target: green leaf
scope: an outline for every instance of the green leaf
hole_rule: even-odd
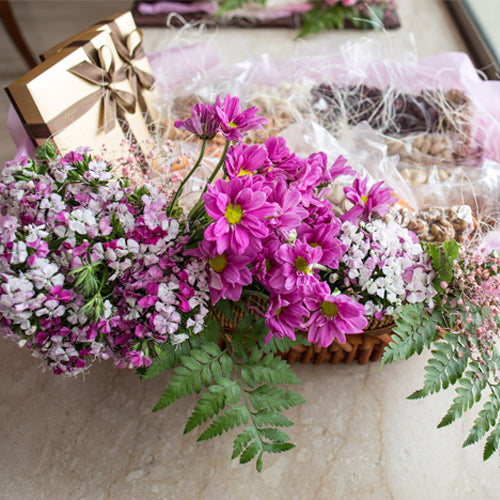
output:
[[[253,406],[257,410],[262,410],[266,409],[273,410],[280,410],[283,408],[287,409],[293,406],[301,405],[306,401],[302,396],[295,392],[290,390],[286,391],[274,385],[261,385],[252,391],[248,391],[248,395]]]
[[[465,372],[463,377],[458,381],[459,385],[456,390],[458,396],[454,398],[453,403],[446,414],[438,425],[439,428],[446,426],[450,424],[463,415],[464,412],[472,407],[474,403],[480,400],[482,391],[486,385],[486,381],[480,377],[478,379],[476,370],[469,370]],[[471,362],[471,367],[475,366]]]
[[[287,441],[289,440],[289,436],[287,434],[280,430],[275,428],[261,428],[263,429],[259,429],[259,433],[264,437],[272,441],[283,442]]]
[[[253,441],[242,453],[240,457],[240,463],[243,464],[247,463],[253,459],[261,450],[261,447],[259,442],[257,441]]]
[[[203,339],[209,342],[217,344],[221,336],[221,328],[218,322],[214,318],[209,317],[205,322],[205,327],[200,335]]]
[[[485,461],[492,456],[494,452],[498,450],[500,438],[500,425],[499,423],[488,437],[484,449],[483,456],[483,460]]]
[[[219,16],[229,11],[241,8],[247,3],[255,1],[256,0],[223,0],[219,2],[219,8],[215,14]],[[265,6],[266,0],[260,0],[259,3]]]
[[[500,401],[496,393],[492,392],[489,397],[489,400],[485,403],[483,408],[479,413],[478,417],[476,418],[467,438],[463,444],[464,447],[475,443],[482,439],[489,430],[491,426],[495,425],[497,420],[500,408]]]
[[[264,443],[264,448],[267,452],[274,453],[279,453],[287,451],[291,449],[295,448],[295,445],[291,443],[281,442],[272,442],[268,443]]]
[[[267,354],[261,361],[257,367],[266,383],[271,384],[300,384],[301,382],[286,361],[271,354]]]
[[[215,415],[219,413],[219,411],[225,407],[225,396],[224,392],[207,392],[202,395],[189,418],[184,430],[184,434],[188,433],[196,427],[202,424]]]
[[[230,429],[234,428],[236,426],[248,423],[249,415],[246,407],[238,405],[234,405],[223,414],[218,416],[200,436],[197,441],[201,441],[210,439],[222,434]]]
[[[346,8],[340,4],[337,4],[332,6],[326,7],[322,5],[317,6],[307,11],[303,15],[303,20],[301,29],[298,35],[298,39],[304,36],[334,29],[343,29],[344,27]]]
[[[428,254],[431,259],[432,265],[435,272],[435,277],[433,281],[434,286],[438,292],[444,291],[440,284],[443,282],[450,283],[454,274],[454,263],[458,256],[460,246],[454,239],[449,241],[445,241],[441,246],[432,243],[428,243],[426,249]]]
[[[457,338],[453,335],[445,335],[443,340],[434,344],[435,349],[430,352],[434,356],[428,360],[428,364],[425,368],[425,374],[424,385],[422,389],[411,394],[407,399],[419,399],[447,388],[450,384],[454,385],[463,374],[467,366],[468,358],[465,352],[462,357],[458,356],[455,351],[457,344]]]
[[[253,416],[255,423],[258,427],[272,426],[277,427],[289,427],[294,424],[282,414],[278,412],[270,410],[261,410],[253,414]]]
[[[385,348],[381,363],[382,365],[391,363],[400,360],[407,359],[416,353],[421,354],[424,347],[430,347],[431,343],[438,338],[439,333],[436,327],[441,324],[442,318],[439,312],[435,311],[428,313],[423,303],[418,304],[408,304],[403,307],[399,318],[395,321],[396,325],[393,330],[392,342]]]
[[[234,459],[239,456],[248,445],[257,435],[257,431],[256,427],[252,425],[239,434],[238,435],[233,444],[233,453],[231,458]]]

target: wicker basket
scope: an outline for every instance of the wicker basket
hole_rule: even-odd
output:
[[[290,364],[297,362],[312,363],[318,365],[325,363],[335,364],[341,362],[350,363],[356,360],[359,364],[365,364],[371,361],[377,361],[381,359],[385,348],[392,339],[391,335],[394,324],[392,317],[388,316],[381,320],[372,318],[367,328],[360,334],[346,335],[346,343],[342,344],[335,340],[329,347],[319,347],[315,344],[308,346],[296,346],[289,351],[278,354]],[[244,316],[245,312],[236,306],[233,310],[234,317],[232,321],[216,311],[217,318],[223,329],[228,333],[234,332],[237,324]],[[245,300],[246,307],[263,312],[267,309],[267,300],[253,296]]]

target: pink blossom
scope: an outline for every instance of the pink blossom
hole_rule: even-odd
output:
[[[225,158],[225,165],[227,173],[230,178],[243,175],[252,175],[258,172],[261,173],[265,173],[270,167],[266,149],[258,145],[252,145],[238,144],[238,145],[230,147]]]
[[[194,134],[202,140],[210,140],[217,134],[220,128],[221,122],[216,110],[212,105],[198,103],[191,107],[190,108],[191,114],[189,118],[183,121],[179,120],[174,122],[174,126],[180,129],[185,130]]]
[[[238,97],[232,97],[228,94],[225,98],[222,105],[219,95],[214,106],[221,123],[221,131],[227,140],[236,141],[241,141],[243,137],[242,133],[252,129],[256,130],[261,129],[263,125],[267,124],[268,120],[263,117],[256,116],[258,109],[254,107],[242,111]]]
[[[346,341],[345,334],[356,334],[361,333],[367,327],[368,322],[365,316],[365,311],[364,306],[355,301],[353,298],[343,294],[333,295],[318,288],[319,293],[307,297],[305,301],[307,306],[312,312],[311,317],[304,323],[304,328],[308,330],[308,340],[312,343],[316,343],[320,347],[327,347],[336,340],[343,345]]]
[[[347,199],[352,202],[354,206],[347,212],[340,217],[344,221],[349,220],[351,221],[360,217],[364,221],[369,221],[372,213],[376,213],[382,217],[388,213],[389,209],[389,205],[394,203],[398,200],[393,196],[393,191],[389,188],[383,188],[384,180],[373,185],[367,193],[367,180],[366,176],[362,181],[355,179],[352,187],[345,187],[344,190]]]
[[[273,294],[269,299],[269,307],[265,314],[266,324],[269,330],[269,334],[266,338],[267,343],[273,336],[277,338],[281,339],[285,336],[293,340],[297,339],[294,331],[302,326],[304,318],[308,315],[307,309],[303,306],[301,295],[297,293],[282,295]]]
[[[262,185],[258,183],[251,183],[251,178],[245,181],[237,177],[227,182],[221,179],[217,180],[213,186],[208,186],[208,192],[204,194],[205,208],[209,216],[216,221],[205,230],[204,236],[207,240],[216,242],[218,254],[223,254],[228,249],[233,252],[241,254],[248,248],[259,250],[261,246],[260,239],[266,236],[269,230],[266,224],[266,218],[274,215],[275,207],[267,201],[267,193],[262,190]]]

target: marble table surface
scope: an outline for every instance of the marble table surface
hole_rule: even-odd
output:
[[[435,429],[454,396],[450,391],[417,402],[404,399],[422,384],[426,355],[380,369],[377,362],[366,365],[293,365],[302,385],[296,388],[308,402],[285,413],[295,424],[289,431],[296,448],[286,454],[265,457],[263,473],[258,474],[252,464],[243,466],[230,459],[235,431],[212,441],[197,443],[195,434],[182,435],[183,425],[196,401],[189,397],[154,415],[151,411],[166,384],[171,371],[151,381],[142,381],[131,371],[119,371],[110,363],[95,364],[85,377],[66,379],[41,370],[37,360],[9,341],[0,339],[0,499],[78,499],[82,500],[239,499],[500,499],[500,458],[495,456],[483,464],[481,446],[460,448],[475,417],[471,414],[445,429]],[[313,53],[335,53],[342,44],[366,36],[396,40],[400,34],[413,31],[420,56],[465,48],[442,3],[437,0],[399,0],[403,28],[397,33],[372,34],[355,32],[332,33],[296,42],[293,30],[268,30],[250,31],[231,29],[205,35],[218,46],[225,61],[232,62],[266,53],[273,59]],[[128,2],[74,2],[76,11],[67,10],[67,16],[75,25],[78,8],[88,17],[89,3],[97,20],[112,12],[105,11]],[[149,53],[171,45],[177,34],[161,29],[146,30],[145,45]],[[61,40],[49,25],[30,32],[31,42],[43,50]],[[28,2],[19,7],[25,14],[25,23],[35,26],[44,2]],[[9,63],[10,54],[0,55],[0,83],[9,84],[18,67]],[[0,136],[0,160],[8,160],[13,152],[4,127]],[[7,102],[0,100],[0,123],[5,123]],[[61,2],[58,20],[67,6]],[[75,26],[74,33],[85,26]]]

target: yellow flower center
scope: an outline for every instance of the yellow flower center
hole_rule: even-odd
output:
[[[282,311],[284,309],[281,307],[279,308],[277,308],[279,309],[275,312],[274,317],[278,316]]]
[[[237,124],[233,122],[229,122],[228,125],[232,128],[236,128],[238,125]]]
[[[321,246],[319,243],[313,242],[309,242],[309,246],[312,246],[310,247],[315,248]]]
[[[243,212],[241,205],[237,204],[235,207],[231,201],[226,208],[225,216],[228,223],[233,224],[238,224],[241,220]]]
[[[337,316],[338,312],[338,307],[333,303],[326,301],[322,301],[321,305],[320,306],[322,311],[324,315],[331,317]]]
[[[311,272],[308,261],[302,257],[298,257],[294,263],[294,269],[298,271],[304,273],[309,273]]]
[[[361,201],[362,199],[363,204],[366,204],[368,197],[369,196],[364,195],[366,196],[361,196]]]
[[[219,273],[223,271],[226,268],[227,264],[227,259],[224,253],[214,258],[210,258],[209,260],[209,264],[211,268],[215,271]]]
[[[242,169],[240,169],[240,171],[238,175],[239,176],[249,175],[253,175],[255,173],[253,172],[248,170]]]

